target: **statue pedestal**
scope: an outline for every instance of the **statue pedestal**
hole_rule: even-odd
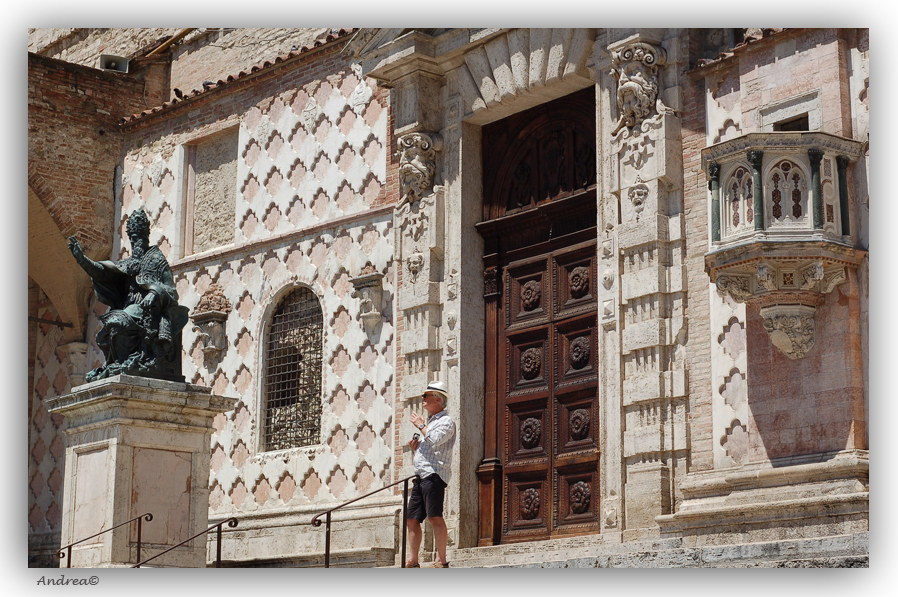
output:
[[[213,395],[210,387],[121,375],[76,387],[71,393],[48,400],[48,411],[66,416],[68,425],[62,516],[61,545],[65,545],[110,528],[142,514],[152,513],[152,522],[143,521],[141,559],[146,560],[208,527],[208,489],[212,419],[216,414],[233,409],[237,399]],[[137,563],[137,522],[113,530],[72,548],[72,567],[120,567]],[[152,562],[149,566],[206,567],[206,537],[202,536]],[[69,564],[65,558],[60,563],[61,568]]]

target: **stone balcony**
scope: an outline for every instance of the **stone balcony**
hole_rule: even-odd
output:
[[[847,269],[857,269],[867,252],[854,246],[851,234],[847,168],[861,156],[862,143],[822,132],[771,132],[749,134],[703,149],[702,165],[710,181],[711,201],[711,249],[705,256],[706,270],[720,293],[728,295],[735,301],[758,304],[772,343],[791,359],[802,358],[814,344],[814,313],[826,294],[848,279]]]

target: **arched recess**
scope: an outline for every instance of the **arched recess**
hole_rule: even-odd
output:
[[[69,342],[83,339],[88,311],[88,304],[92,286],[89,278],[77,264],[68,249],[66,238],[33,188],[29,184],[28,193],[28,274],[52,302],[63,322],[71,323],[73,327],[64,329]]]

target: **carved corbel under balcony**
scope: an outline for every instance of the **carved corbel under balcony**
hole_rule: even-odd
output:
[[[366,329],[373,331],[382,319],[383,301],[383,275],[372,267],[366,267],[358,277],[351,279],[354,288],[353,297],[360,299],[360,316]]]
[[[194,324],[193,331],[197,334],[200,341],[200,347],[205,357],[206,364],[211,368],[221,357],[227,346],[225,323],[232,308],[219,285],[213,283],[201,298],[191,317]]]
[[[825,241],[793,241],[789,242],[757,242],[706,254],[706,268],[720,295],[729,297],[734,301],[758,306],[771,342],[791,359],[803,358],[815,343],[815,310],[838,285],[848,280],[848,269],[857,269],[866,252],[849,246]]]

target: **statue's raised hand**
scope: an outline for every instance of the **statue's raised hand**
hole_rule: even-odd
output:
[[[78,263],[82,263],[84,256],[83,251],[78,241],[75,236],[70,236],[68,239],[68,246],[71,252]]]

